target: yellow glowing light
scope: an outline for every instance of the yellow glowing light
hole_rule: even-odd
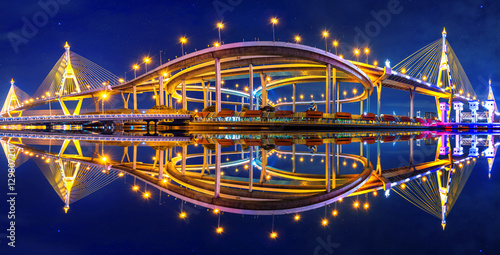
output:
[[[214,45],[214,47],[219,47],[221,45],[217,42],[215,42]]]
[[[404,182],[402,185],[401,183],[401,188],[404,189],[406,188],[406,184]]]
[[[374,61],[373,65],[376,66],[378,66],[378,61]]]
[[[213,211],[214,214],[217,214],[221,211],[217,208],[215,208]]]
[[[425,81],[427,80],[427,76],[424,75],[422,79]]]
[[[424,176],[422,179],[422,180],[424,183],[427,179],[428,178]]]
[[[377,191],[374,191],[373,194],[373,196],[377,196],[378,192],[377,194]]]
[[[338,41],[336,40],[334,41],[333,42],[333,46],[337,47],[338,45]]]
[[[216,230],[217,233],[220,234],[223,232],[223,228],[222,227],[218,227]]]
[[[121,172],[117,175],[120,177],[123,177],[124,175],[125,174]]]
[[[343,200],[343,198],[341,198],[337,201],[342,202]]]
[[[103,93],[105,94],[102,94],[102,98],[105,99],[107,98],[107,94]]]
[[[185,37],[181,37],[180,40],[181,43],[183,44],[187,42],[187,39]]]
[[[345,161],[343,161],[343,166],[346,166],[347,164],[347,162]]]
[[[119,81],[121,83],[125,82],[124,81],[124,79],[120,78]]]
[[[299,159],[301,163],[302,162],[303,162],[304,159],[302,157]]]
[[[354,52],[354,53],[356,56],[359,55],[360,52],[359,49],[355,49]]]
[[[140,68],[139,67],[138,65],[134,65],[133,68],[134,69],[136,70]]]
[[[102,156],[101,161],[106,162],[107,161],[107,157],[103,157]]]
[[[295,222],[296,221],[299,221],[301,217],[299,216],[301,215],[296,214],[294,217]]]
[[[365,203],[363,207],[365,208],[363,209],[368,209],[369,208],[369,204],[367,203]]]
[[[462,168],[463,166],[463,164],[461,163],[459,163],[459,167]]]
[[[357,93],[357,89],[353,89],[352,92],[355,96]]]
[[[344,57],[343,55],[339,55],[339,56],[342,60]]]
[[[357,163],[353,163],[352,166],[354,168],[358,167],[357,166]]]
[[[187,217],[187,214],[185,212],[181,212],[179,215],[180,218],[183,219]]]
[[[400,71],[404,74],[406,73],[406,69],[404,68]]]
[[[272,24],[277,24],[278,23],[278,19],[276,18],[272,18],[271,21]]]
[[[164,184],[165,183],[167,182],[167,179],[164,179],[162,180]]]
[[[149,198],[151,194],[149,192],[145,192],[143,195],[144,198]]]
[[[459,94],[462,95],[463,94],[463,90],[459,90]]]
[[[148,57],[145,57],[144,60],[145,63],[148,63],[152,60]]]
[[[225,25],[221,22],[220,22],[218,23],[217,24],[217,28],[222,29],[224,26]]]
[[[323,31],[322,35],[324,36],[322,37],[326,37],[325,38],[329,36],[329,35],[328,31],[324,30],[326,31]]]
[[[270,180],[271,178],[270,174],[269,176],[268,174],[266,177],[267,180]]]
[[[355,207],[353,208],[358,208],[360,204],[359,203],[358,201],[355,201],[353,205]]]
[[[249,90],[248,86],[247,88],[246,86],[244,89],[245,92],[248,92]]]
[[[299,36],[295,36],[295,40],[296,42],[300,42],[301,41],[301,37]]]
[[[244,169],[248,169],[250,167],[248,165],[244,165]]]
[[[328,224],[328,220],[327,219],[323,219],[322,221],[322,225],[325,226],[329,225]]]
[[[277,233],[276,232],[272,232],[270,235],[271,238],[273,239],[277,238]]]
[[[338,211],[337,210],[333,210],[332,213],[333,216],[338,216]]]
[[[136,191],[140,188],[136,185],[135,186],[134,185],[132,189],[135,191]]]

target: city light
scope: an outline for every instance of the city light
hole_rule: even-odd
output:
[[[358,208],[360,204],[359,205],[359,201],[355,201],[353,205],[355,207],[353,208]]]
[[[296,221],[299,221],[301,217],[299,216],[301,215],[296,214],[294,217],[295,222]]]
[[[223,230],[223,228],[222,227],[218,227],[217,229],[216,227],[216,231],[218,234],[222,234]]]
[[[277,233],[275,232],[271,232],[270,237],[273,239],[277,238]]]
[[[298,43],[301,41],[301,37],[299,36],[295,36],[295,42]]]

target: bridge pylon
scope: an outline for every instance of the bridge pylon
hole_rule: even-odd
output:
[[[69,93],[80,93],[81,89],[78,81],[75,74],[71,61],[71,53],[69,45],[67,41],[64,46],[65,50],[65,56],[66,66],[60,83],[59,90],[57,93],[59,96],[58,100],[64,113],[64,115],[79,115],[81,107],[83,100],[83,98],[78,99],[78,103],[73,113],[71,114],[65,104],[63,99],[61,97],[65,92],[72,91]],[[72,80],[73,84],[75,90],[69,90],[67,80]]]
[[[453,92],[454,89],[452,83],[452,78],[449,63],[448,53],[446,41],[447,32],[443,27],[442,36],[442,50],[441,57],[438,74],[437,82],[437,86],[440,87],[447,86],[450,92],[450,96],[448,99],[448,106],[452,106]],[[450,122],[450,114],[445,119],[441,119],[442,122]],[[436,98],[437,103],[440,100]],[[442,112],[441,108],[438,112]],[[443,76],[443,72],[446,74]]]
[[[1,112],[3,113],[7,113],[9,117],[12,117],[12,114],[16,114],[15,113],[19,114],[19,118],[20,116],[21,118],[23,110],[16,111],[15,109],[22,106],[23,104],[22,98],[18,94],[17,90],[19,90],[15,85],[14,79],[11,79],[10,84],[11,82],[11,85],[5,101]]]

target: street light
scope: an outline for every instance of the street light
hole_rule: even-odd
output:
[[[295,36],[295,42],[298,43],[301,41],[301,37],[299,36]]]
[[[327,30],[324,30],[322,36],[323,34],[323,36],[325,39],[325,52],[329,51],[328,50],[327,42],[329,34]]]
[[[364,51],[366,55],[366,62],[368,65],[368,56],[370,52],[370,49],[369,48],[365,48]]]
[[[49,114],[51,117],[51,102],[49,97],[52,95],[48,92],[46,92],[46,94],[49,99]]]
[[[134,74],[134,78],[136,78],[136,72],[139,68],[139,67],[136,63],[134,66],[133,64]]]
[[[337,48],[339,44],[337,40],[335,40],[333,41],[333,45],[335,48],[335,54],[338,55],[337,50]]]
[[[187,39],[185,37],[181,37],[180,39],[181,45],[182,54],[180,55],[183,56],[184,54],[183,46],[186,42],[187,44]]]
[[[146,71],[147,74],[147,66],[150,62],[152,60],[148,57],[145,57],[144,59]]]
[[[105,93],[103,93],[101,97],[102,97],[101,102],[102,100],[102,114],[104,114],[104,101],[107,97],[107,94]]]
[[[276,24],[278,23],[278,19],[275,17],[271,19],[272,26],[273,32],[273,42],[275,42],[275,24]]]
[[[220,22],[218,23],[217,24],[218,31],[219,37],[219,43],[223,43],[221,41],[221,30],[224,26],[225,25],[221,22]]]
[[[359,56],[360,52],[359,49],[356,48],[354,51],[354,55],[356,56],[357,62],[359,62]]]

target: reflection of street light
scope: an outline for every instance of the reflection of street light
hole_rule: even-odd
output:
[[[357,89],[355,87],[352,91],[355,96],[357,93]]]
[[[302,95],[300,95],[300,99],[303,100],[304,96]]]
[[[272,26],[273,32],[273,43],[275,40],[275,24],[279,23],[278,22],[278,19],[275,17],[271,19]]]
[[[344,98],[346,95],[347,97],[347,91],[343,91]]]

